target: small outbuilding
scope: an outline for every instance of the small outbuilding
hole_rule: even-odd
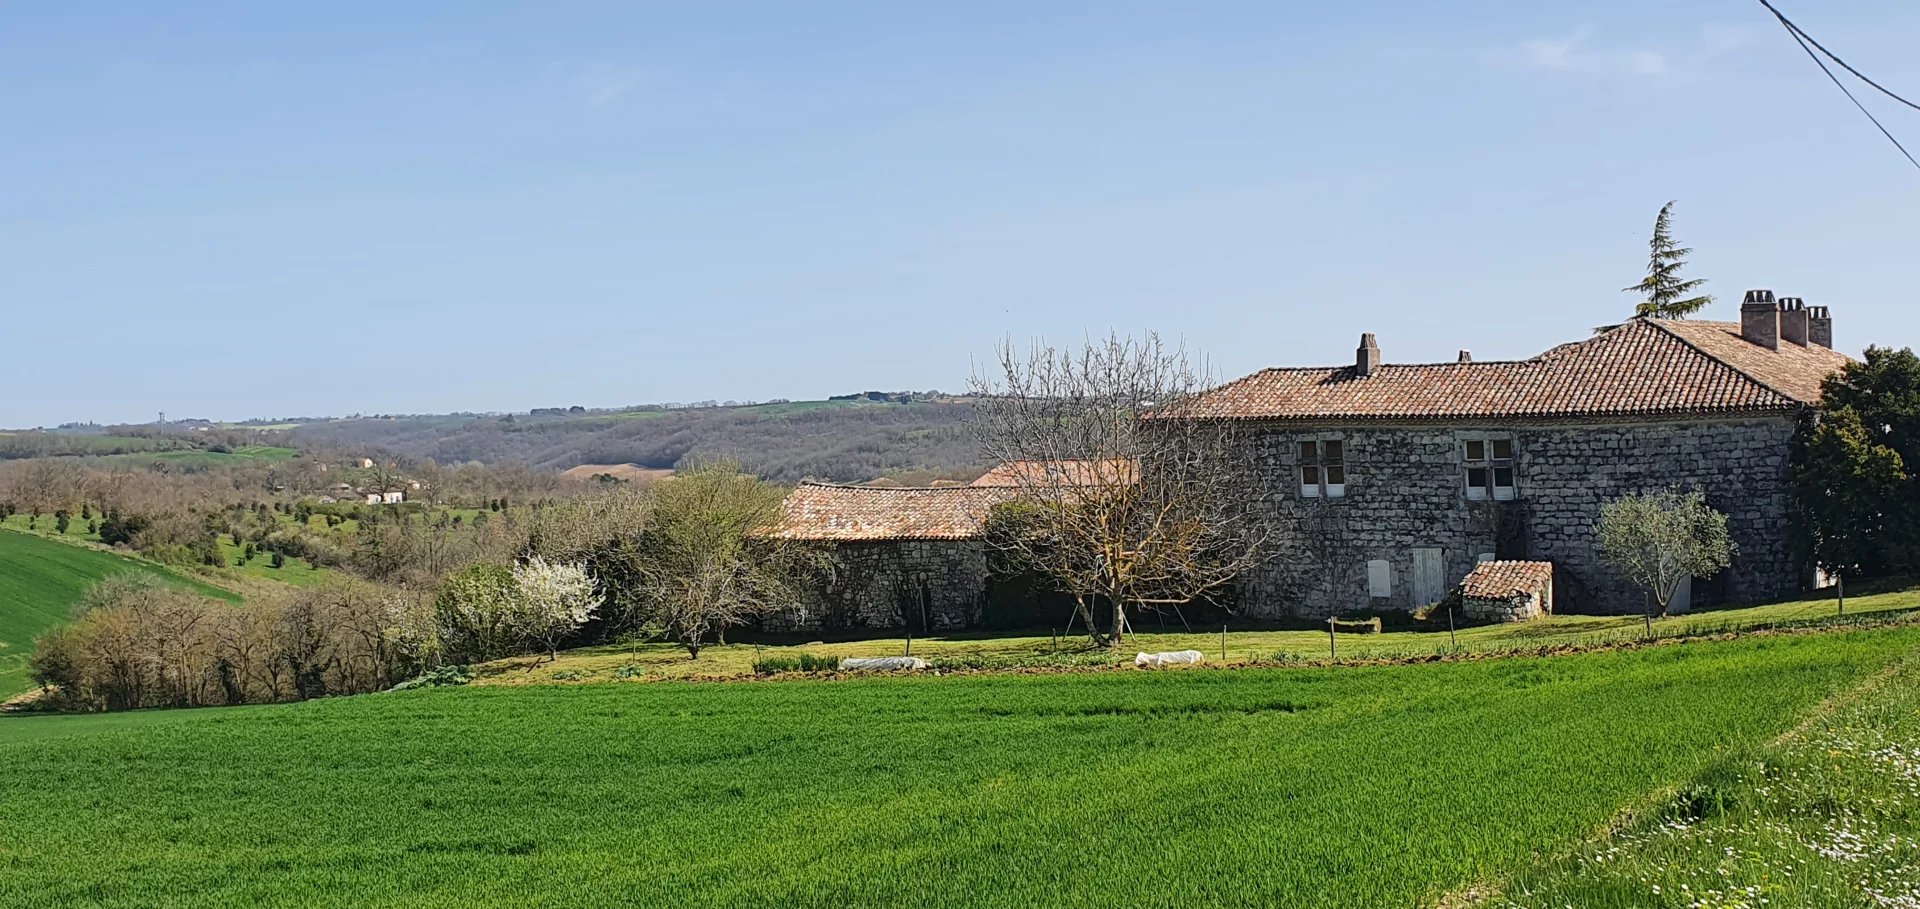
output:
[[[1457,589],[1463,615],[1470,619],[1497,622],[1514,622],[1530,620],[1553,613],[1553,563],[1541,561],[1486,561],[1480,563],[1462,580]]]

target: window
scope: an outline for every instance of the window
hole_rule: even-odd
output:
[[[1466,497],[1470,500],[1510,500],[1515,498],[1515,482],[1513,440],[1509,435],[1462,439]]]
[[[1345,492],[1344,449],[1342,441],[1335,439],[1317,439],[1299,442],[1299,463],[1301,496],[1306,497],[1342,497]]]

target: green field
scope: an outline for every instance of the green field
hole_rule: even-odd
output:
[[[1083,636],[1003,632],[967,632],[918,637],[911,641],[912,653],[942,666],[1090,665],[1131,662],[1136,651],[1201,650],[1209,662],[1248,663],[1298,662],[1329,659],[1329,639],[1325,630],[1228,630],[1158,630],[1133,633],[1116,652],[1091,650]],[[615,681],[637,672],[649,678],[712,678],[752,674],[755,659],[806,654],[831,658],[902,655],[910,643],[897,633],[888,637],[775,646],[738,643],[708,646],[697,661],[688,659],[684,649],[668,643],[599,646],[563,652],[557,660],[526,671],[535,658],[510,659],[483,667],[483,685],[551,682],[556,673],[586,681]],[[1335,656],[1343,660],[1505,652],[1553,646],[1591,646],[1639,640],[1648,630],[1642,616],[1553,615],[1527,622],[1463,627],[1451,634],[1443,621],[1379,634],[1339,634]],[[1666,638],[1772,626],[1822,622],[1836,618],[1837,604],[1828,593],[1816,592],[1804,599],[1746,607],[1718,609],[1655,619],[1650,626],[1655,636]],[[1860,618],[1920,609],[1920,589],[1903,587],[1848,597],[1845,614]]]
[[[332,569],[316,569],[307,560],[290,557],[282,568],[276,569],[271,566],[270,554],[258,554],[250,561],[242,563],[243,547],[234,545],[230,537],[222,534],[217,539],[228,569],[201,568],[216,580],[234,575],[282,582],[296,586],[311,586],[332,576]],[[42,514],[29,531],[29,516],[17,514],[0,521],[0,529],[31,533],[63,542],[98,544],[99,534],[86,531],[88,522],[77,517],[71,519],[67,533],[59,534],[54,517]],[[324,522],[316,518],[310,526],[324,530]],[[292,523],[292,516],[281,515],[278,519],[286,523]],[[349,531],[358,524],[349,520],[346,525]]]
[[[1776,637],[1552,657],[1368,667],[440,689],[271,706],[104,716],[0,718],[0,821],[31,834],[0,839],[0,905],[89,906],[1056,906],[1418,906],[1472,884],[1498,884],[1539,856],[1577,851],[1622,811],[1791,729],[1824,700],[1859,685],[1920,644],[1920,627]]]
[[[219,452],[200,449],[112,455],[100,460],[122,464],[162,464],[190,468],[215,466],[232,463],[289,460],[300,455],[296,449],[271,446],[244,446],[228,452]]]
[[[1497,909],[1574,906],[1590,909],[1631,909],[1651,905],[1752,909],[1768,906],[1821,909],[1862,906],[1905,907],[1920,905],[1920,653],[1913,653],[1892,673],[1783,739],[1723,755],[1661,803],[1615,833],[1567,855],[1554,856],[1515,875],[1489,904]]]
[[[150,574],[213,596],[236,601],[238,597],[227,591],[171,571],[153,563],[87,547],[70,545],[28,534],[0,531],[0,701],[31,688],[26,665],[34,636],[68,619],[71,607],[92,584],[114,573],[135,572]]]

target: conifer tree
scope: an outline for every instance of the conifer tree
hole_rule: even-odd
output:
[[[1679,273],[1692,249],[1678,246],[1671,233],[1671,216],[1675,202],[1669,201],[1658,212],[1650,245],[1651,252],[1647,276],[1637,284],[1623,288],[1623,292],[1640,294],[1644,299],[1636,306],[1635,317],[1684,319],[1714,301],[1712,295],[1687,296],[1706,283],[1704,279],[1681,279]]]

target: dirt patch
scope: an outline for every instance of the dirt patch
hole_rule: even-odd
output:
[[[582,464],[563,471],[561,475],[576,479],[590,479],[597,475],[609,475],[621,480],[649,482],[670,477],[675,473],[672,469],[649,468],[627,462],[626,464]]]

